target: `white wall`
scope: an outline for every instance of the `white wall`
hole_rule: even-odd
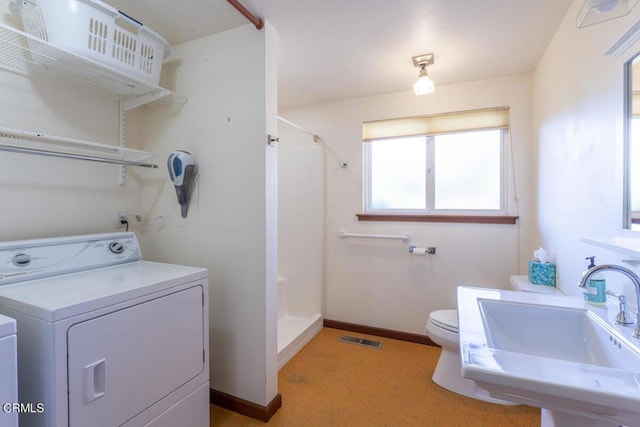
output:
[[[621,263],[620,255],[580,242],[583,237],[609,237],[620,236],[622,227],[623,165],[622,117],[623,111],[623,60],[640,49],[638,45],[618,59],[603,54],[640,16],[640,8],[636,7],[629,16],[579,29],[575,25],[575,17],[583,2],[575,0],[539,64],[534,75],[534,109],[535,113],[537,173],[535,179],[537,191],[536,212],[537,233],[534,244],[542,244],[557,255],[559,287],[567,294],[580,295],[580,290],[576,285],[586,267],[585,256],[596,255],[596,263]],[[621,278],[611,274],[609,284],[615,286]],[[634,295],[629,288],[625,293]]]
[[[531,99],[532,83],[530,74],[448,86],[438,86],[432,95],[417,97],[408,92],[354,99],[281,111],[282,116],[320,135],[326,144],[327,166],[325,235],[326,247],[324,315],[329,319],[425,335],[427,314],[435,309],[452,308],[456,305],[456,286],[466,284],[502,288],[507,288],[509,275],[525,272],[530,246],[531,210]],[[355,215],[362,212],[362,122],[371,120],[491,107],[511,106],[511,126],[520,218],[518,225],[370,222],[358,222]],[[399,241],[343,240],[337,236],[340,229],[353,232],[393,234],[409,232],[412,236],[411,245],[438,247],[436,256],[417,257],[408,255],[408,243]],[[341,169],[338,163],[343,160],[349,161],[349,168]]]
[[[116,231],[118,211],[138,211],[140,188],[137,169],[128,167],[126,185],[119,185],[120,166],[82,161],[0,152],[0,197],[3,201],[1,211],[0,240],[9,240]],[[51,77],[32,77],[0,69],[0,126],[114,145],[119,143],[119,101],[85,89],[78,88]],[[0,21],[14,26],[21,25],[9,15],[6,1],[0,4]],[[136,147],[136,141],[129,141],[128,146]]]
[[[184,149],[195,156],[199,169],[199,177],[187,218],[182,218],[174,190],[164,165],[159,171],[150,171],[144,175],[142,242],[145,259],[207,267],[210,276],[210,337],[212,388],[264,406],[274,398],[277,392],[276,304],[277,248],[277,150],[267,145],[267,133],[276,134],[276,93],[275,32],[269,24],[261,32],[248,25],[172,48],[172,60],[163,68],[162,84],[189,98],[184,105],[171,104],[143,110],[134,122],[143,124],[130,130],[144,139],[145,148],[156,153],[164,162],[171,150]]]

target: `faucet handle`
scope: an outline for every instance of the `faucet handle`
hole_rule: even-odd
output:
[[[619,305],[621,310],[621,312],[623,308],[626,308],[626,299],[625,295],[619,295],[618,297],[619,301]]]
[[[626,326],[634,323],[627,317],[626,310],[626,299],[625,295],[618,295],[619,303],[619,311],[615,319],[615,323],[619,325],[624,325]]]

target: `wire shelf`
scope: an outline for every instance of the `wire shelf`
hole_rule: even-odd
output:
[[[128,75],[108,66],[27,34],[4,24],[0,23],[0,65],[8,69],[24,73],[46,73],[74,84],[100,91],[104,93],[123,97],[126,110],[133,108],[167,97],[181,98],[168,90],[136,77]]]
[[[71,84],[96,91],[120,99],[125,111],[161,99],[183,100],[183,97],[176,95],[170,91],[144,80],[124,73],[105,65],[0,23],[0,67],[20,74],[45,74],[49,77],[55,77]],[[158,166],[148,161],[156,155],[144,151],[27,131],[5,128],[0,128],[0,151],[68,158],[115,164],[156,168]]]
[[[145,151],[98,143],[20,130],[5,128],[0,128],[0,151],[4,151],[64,158],[68,158],[115,164],[154,168],[158,166],[147,161],[156,155]]]

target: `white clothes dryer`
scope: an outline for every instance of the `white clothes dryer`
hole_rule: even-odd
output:
[[[16,319],[18,342],[18,400],[28,409],[19,413],[20,427],[152,426],[157,427],[172,426],[203,427],[209,424],[208,273],[206,269],[140,260],[140,249],[134,233],[113,233],[0,243],[0,313]]]

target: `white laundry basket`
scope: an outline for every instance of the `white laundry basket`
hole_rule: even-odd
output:
[[[156,84],[158,83],[163,60],[169,54],[169,46],[165,39],[141,23],[115,8],[98,0],[12,0],[13,6],[11,10],[20,14],[26,33],[62,47],[80,55],[87,57],[126,73]]]

